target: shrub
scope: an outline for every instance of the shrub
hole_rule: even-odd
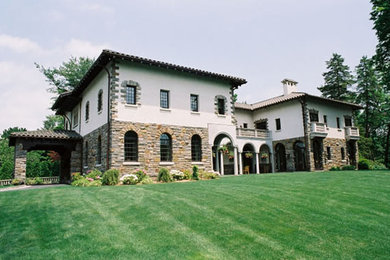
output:
[[[365,159],[360,159],[358,163],[358,169],[361,170],[368,170],[372,168],[371,162],[369,160]]]
[[[119,171],[116,169],[109,169],[103,174],[102,183],[104,185],[114,185],[118,184],[119,180]]]
[[[353,165],[348,165],[344,166],[340,169],[344,171],[345,170],[354,170],[357,168]]]
[[[35,179],[37,185],[42,185],[44,183],[43,179],[39,177],[35,177],[34,179]]]
[[[330,168],[330,171],[340,171],[341,170],[340,167],[336,167],[334,166]]]
[[[142,184],[152,184],[153,182],[153,180],[147,175],[139,182]]]
[[[102,172],[96,169],[91,170],[93,171],[87,172],[89,173],[85,176],[88,178],[92,178],[93,180],[97,180],[101,178],[102,174]]]
[[[201,171],[199,174],[199,178],[205,180],[214,179],[218,179],[219,177],[219,175],[215,173],[211,172],[205,172]]]
[[[92,180],[94,181],[90,182],[89,183],[87,186],[95,187],[99,187],[102,186],[102,181],[100,180]]]
[[[23,180],[19,179],[13,179],[11,182],[12,185],[19,185],[23,184]]]
[[[180,171],[176,170],[173,170],[170,172],[174,180],[183,180],[185,177],[184,173]]]
[[[89,182],[86,178],[82,177],[76,180],[71,183],[72,186],[82,187],[86,187],[90,185],[90,180]]]
[[[146,176],[146,173],[142,170],[137,170],[134,174],[137,176],[138,180],[138,182],[142,181]]]
[[[26,185],[35,185],[36,183],[36,182],[35,178],[27,178],[26,181]]]
[[[198,168],[195,164],[193,167],[192,179],[197,180],[199,180],[198,173]]]
[[[72,180],[72,181],[79,180],[81,178],[83,178],[80,173],[81,172],[75,172],[71,174]]]
[[[387,169],[385,165],[382,163],[375,161],[373,161],[372,168],[372,170],[383,170]]]
[[[169,172],[168,169],[164,168],[161,168],[159,171],[158,175],[157,180],[161,182],[171,182],[173,181],[172,177]]]
[[[183,171],[184,175],[184,179],[186,180],[190,180],[192,178],[192,174],[190,170],[185,170]]]
[[[123,176],[122,175],[121,180],[124,185],[134,185],[138,183],[139,181],[138,177],[136,176],[138,175],[132,174],[128,174]]]

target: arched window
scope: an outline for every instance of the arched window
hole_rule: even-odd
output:
[[[170,134],[164,133],[160,135],[160,160],[163,161],[168,162],[172,161],[172,142]]]
[[[102,146],[101,137],[99,134],[98,138],[97,147],[96,164],[100,165],[102,162],[102,155],[101,157],[102,151]]]
[[[88,121],[89,119],[89,102],[88,100],[85,106],[85,121]]]
[[[88,151],[89,148],[88,147],[88,143],[86,140],[85,144],[84,159],[84,166],[86,166],[87,168],[88,164],[88,156],[89,158]]]
[[[198,135],[193,135],[191,139],[191,155],[192,161],[198,161],[198,162],[202,160],[202,152],[201,137]]]
[[[137,162],[138,160],[138,136],[136,132],[132,131],[129,131],[125,133],[124,140],[124,161],[129,162]]]
[[[97,108],[98,112],[102,111],[103,107],[103,90],[100,90],[98,94],[98,99]]]

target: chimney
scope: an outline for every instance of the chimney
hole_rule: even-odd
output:
[[[297,86],[298,82],[295,81],[290,79],[285,79],[281,81],[283,83],[283,87],[284,95],[285,96],[297,91]]]

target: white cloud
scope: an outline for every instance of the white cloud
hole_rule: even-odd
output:
[[[0,47],[3,47],[8,48],[16,52],[21,53],[41,51],[41,49],[38,44],[31,40],[27,38],[24,38],[16,37],[4,34],[0,34]]]
[[[102,44],[104,45],[95,45],[88,41],[85,41],[77,39],[72,39],[63,47],[65,52],[66,53],[71,55],[72,56],[76,56],[74,57],[80,56],[97,57],[101,52],[103,49],[108,48],[108,45]]]
[[[114,9],[112,7],[96,3],[84,3],[79,6],[79,8],[82,10],[92,12],[105,13],[109,14],[114,13]]]

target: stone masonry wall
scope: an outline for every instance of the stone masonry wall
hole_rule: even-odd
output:
[[[108,128],[108,124],[105,124],[92,132],[84,136],[83,141],[82,153],[82,157],[83,173],[87,172],[88,170],[97,169],[103,172],[107,169],[107,142]],[[101,164],[97,163],[98,139],[99,135],[101,138]],[[88,142],[88,162],[85,161],[86,157],[85,153],[86,151],[86,142]]]
[[[212,171],[212,151],[211,147],[208,143],[208,132],[207,128],[198,128],[164,125],[136,123],[119,121],[112,121],[112,140],[111,157],[112,155],[111,167],[120,169],[121,174],[129,173],[137,169],[144,169],[150,176],[156,176],[160,168],[176,169],[179,170],[191,169],[193,165],[191,158],[191,139],[194,134],[198,134],[201,138],[202,142],[202,159],[201,163],[197,163],[198,167],[207,171]],[[124,162],[124,136],[127,131],[133,131],[137,133],[138,137],[138,162]],[[160,134],[167,133],[171,135],[172,141],[172,164],[164,163],[160,164]]]
[[[26,176],[26,165],[27,151],[25,150],[23,150],[23,145],[20,143],[18,141],[15,145],[14,156],[14,178],[17,179],[25,180]]]
[[[347,150],[346,141],[347,140],[343,139],[325,138],[323,141],[323,162],[324,170],[328,170],[333,167],[341,167],[347,165],[348,165],[348,157]],[[331,151],[331,160],[328,160],[327,153],[327,147],[330,147]],[[346,159],[342,160],[341,150],[342,146],[344,148],[344,152],[345,158]]]

